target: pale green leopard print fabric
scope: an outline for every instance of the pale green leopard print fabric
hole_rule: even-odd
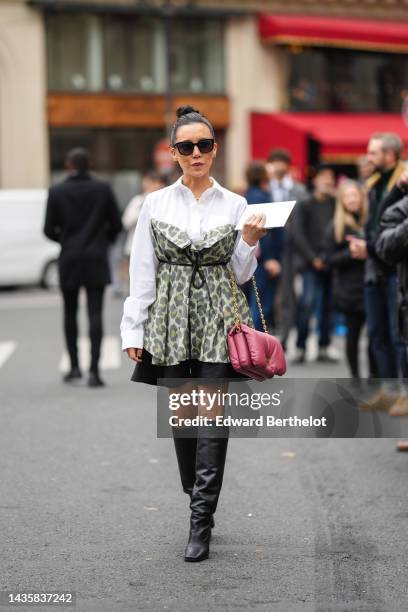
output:
[[[208,231],[200,241],[193,244],[187,233],[173,225],[152,218],[151,231],[155,254],[159,260],[190,264],[185,266],[163,263],[159,265],[156,280],[156,299],[149,309],[148,318],[144,327],[144,348],[152,354],[152,363],[156,365],[174,365],[189,358],[188,307],[188,292],[193,270],[189,257],[194,260],[197,256],[203,264],[230,260],[234,248],[237,232],[232,224],[222,225]],[[228,270],[222,265],[200,266],[193,283],[198,286],[202,283],[199,272],[206,281],[199,289],[192,285],[190,303],[191,339],[191,357],[206,362],[229,362],[226,338],[229,327],[235,322],[232,309],[232,292]],[[253,323],[246,298],[241,289],[238,288],[237,295],[238,306],[242,321],[253,327]]]

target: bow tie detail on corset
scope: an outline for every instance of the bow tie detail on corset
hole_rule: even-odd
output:
[[[190,257],[189,253],[185,252],[187,258],[191,261],[192,265],[192,273],[191,277],[190,284],[194,286],[194,288],[199,289],[203,286],[205,282],[205,278],[202,271],[200,267],[202,264],[202,253],[197,250],[194,254],[194,258]],[[200,282],[198,286],[195,281],[196,280],[197,272]]]

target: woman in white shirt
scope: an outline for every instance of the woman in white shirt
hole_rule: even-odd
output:
[[[234,322],[232,303],[231,274],[239,286],[250,279],[257,266],[255,252],[258,241],[265,233],[265,215],[252,215],[243,226],[242,232],[236,232],[235,227],[247,206],[245,199],[227,190],[210,177],[210,170],[217,152],[213,127],[206,117],[190,106],[179,108],[171,136],[171,150],[183,173],[182,177],[172,185],[148,195],[143,204],[133,240],[130,261],[130,295],[125,302],[121,328],[123,349],[137,363],[131,380],[156,385],[159,379],[208,379],[200,388],[214,393],[223,385],[213,383],[216,379],[246,378],[236,373],[229,361],[226,338],[228,329]],[[217,427],[217,435],[207,428],[180,427],[172,428],[183,490],[190,496],[191,519],[189,540],[185,554],[185,561],[200,561],[208,556],[213,517],[221,488],[228,440],[228,429]],[[242,291],[238,290],[237,302],[243,320],[252,325],[247,301]],[[181,385],[169,380],[165,385],[174,393],[189,392],[198,386],[187,382]],[[211,420],[223,411],[221,405],[210,408],[201,404],[195,414],[204,415]],[[192,416],[193,405],[177,411],[180,421],[183,416]]]

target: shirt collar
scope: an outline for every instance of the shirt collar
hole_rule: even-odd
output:
[[[190,189],[183,184],[182,180],[183,176],[180,176],[175,183],[174,182],[172,186],[173,188],[177,188],[179,189],[185,193],[192,193]],[[210,180],[212,181],[212,186],[207,189],[205,193],[210,192],[212,192],[212,190],[218,190],[221,194],[223,189],[221,186],[214,178],[210,176]]]
[[[287,175],[285,175],[280,183],[275,179],[271,179],[271,185],[275,188],[279,186],[280,187],[289,190],[293,187],[294,184],[293,179],[288,173]]]

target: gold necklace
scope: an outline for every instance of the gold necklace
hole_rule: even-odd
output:
[[[209,188],[205,189],[204,190],[200,195],[198,198],[194,193],[193,194],[195,198],[196,202],[199,202],[200,199],[203,194],[203,193]],[[210,181],[210,189],[213,185],[213,181]]]

